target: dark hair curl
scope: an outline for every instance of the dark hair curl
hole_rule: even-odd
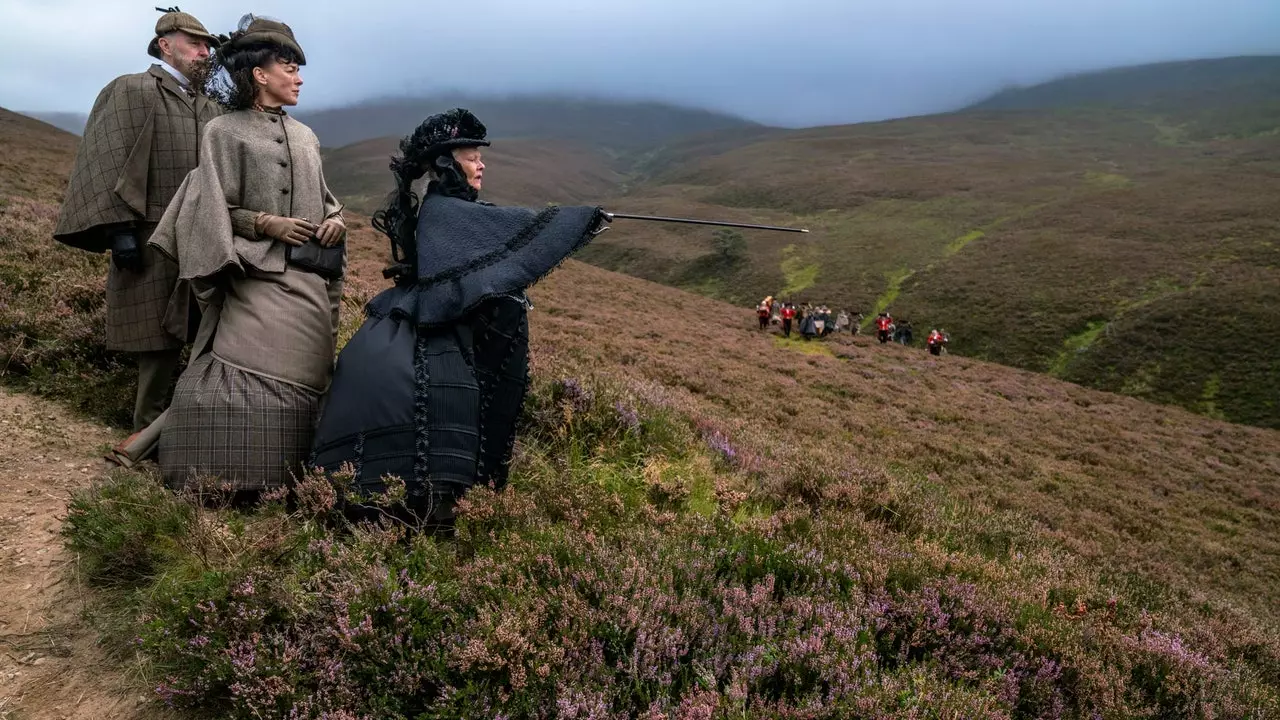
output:
[[[397,263],[416,258],[415,238],[420,201],[412,185],[430,171],[434,176],[426,191],[473,201],[477,200],[478,192],[468,183],[464,172],[453,157],[452,148],[436,148],[432,141],[432,126],[429,119],[418,126],[413,133],[403,138],[399,144],[399,154],[392,157],[389,165],[396,187],[389,195],[383,207],[371,216],[371,225],[390,239],[393,259]]]
[[[290,48],[278,43],[262,42],[233,46],[239,37],[243,36],[244,31],[238,31],[231,34],[211,60],[203,81],[204,94],[229,111],[247,110],[254,106],[257,90],[252,72],[255,68],[264,67],[273,61],[288,64],[301,64],[301,58]]]

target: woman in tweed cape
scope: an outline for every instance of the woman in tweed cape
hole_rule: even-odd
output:
[[[158,460],[167,483],[179,487],[208,480],[250,494],[287,483],[309,453],[322,397],[332,377],[345,256],[345,231],[339,205],[324,183],[317,137],[282,108],[296,104],[301,81],[297,70],[306,60],[287,25],[248,15],[218,57],[232,83],[210,91],[232,111],[209,124],[201,143],[201,165],[188,176],[149,243],[178,261],[180,279],[190,282],[203,312],[190,363],[179,379],[173,401],[159,432]]]

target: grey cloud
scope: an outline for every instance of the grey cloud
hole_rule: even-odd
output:
[[[1069,72],[1172,59],[1280,53],[1280,1],[1259,0],[762,0],[754,7],[741,0],[565,0],[465,2],[382,0],[342,3],[271,0],[235,8],[223,2],[189,0],[180,4],[216,32],[227,32],[248,9],[290,22],[308,53],[303,102],[308,109],[346,104],[371,96],[453,90],[483,93],[544,92],[665,100],[729,111],[760,121],[790,126],[862,121],[948,110],[1009,84],[1029,84]],[[0,0],[0,105],[20,110],[87,111],[98,89],[115,75],[140,69],[150,61],[143,51],[156,17],[152,3],[91,0]]]

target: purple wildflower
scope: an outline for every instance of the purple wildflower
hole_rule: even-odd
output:
[[[614,404],[614,408],[620,420],[626,427],[629,431],[638,431],[641,425],[638,413],[620,401]]]

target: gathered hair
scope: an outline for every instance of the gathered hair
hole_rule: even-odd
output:
[[[478,194],[469,184],[449,149],[433,149],[432,127],[428,119],[419,125],[413,132],[399,142],[399,154],[392,157],[389,165],[396,187],[389,195],[383,207],[371,216],[371,225],[391,240],[393,258],[397,263],[415,257],[415,238],[420,201],[412,186],[426,174],[432,177],[427,192],[435,192],[472,201],[477,200]]]
[[[261,42],[229,48],[245,31],[238,31],[231,34],[227,43],[212,57],[203,81],[204,94],[229,111],[247,110],[253,107],[256,99],[256,84],[253,77],[253,70],[272,62],[300,64],[301,58],[292,49],[280,44],[271,42]]]

